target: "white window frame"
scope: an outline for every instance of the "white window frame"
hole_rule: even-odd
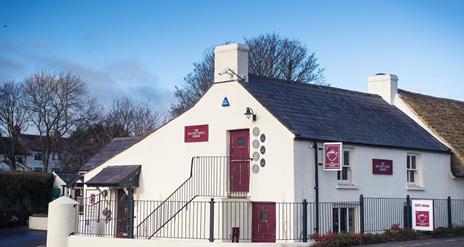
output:
[[[419,163],[420,159],[420,155],[416,153],[409,153],[407,154],[406,165],[406,181],[408,186],[421,186],[421,167]],[[411,180],[411,174],[413,174],[412,178],[413,178],[414,181]]]
[[[344,204],[337,205],[337,204],[331,209],[337,211],[337,228],[339,229],[333,229],[333,226],[334,220],[332,217],[332,227],[331,225],[332,230],[338,230],[335,232],[346,232],[353,233],[357,231],[357,223],[358,225],[357,218],[358,213],[357,210],[357,205],[342,205]],[[345,211],[345,215],[346,231],[342,231],[342,225],[341,227],[342,219],[342,211],[343,209]],[[350,215],[352,220],[350,225]]]
[[[342,169],[341,171],[337,171],[337,183],[339,184],[343,184],[352,185],[353,183],[352,179],[353,177],[353,153],[354,153],[352,148],[344,148],[343,151],[343,160]],[[343,179],[343,175],[346,170],[346,179]],[[348,152],[348,159],[346,159],[345,152]],[[348,164],[345,163],[348,161]]]
[[[41,156],[43,155],[42,152],[37,151],[37,152],[34,153],[34,160],[42,160],[43,157]]]

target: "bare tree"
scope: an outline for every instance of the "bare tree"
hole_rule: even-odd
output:
[[[90,158],[100,150],[115,137],[140,136],[146,136],[157,128],[163,121],[161,114],[153,110],[146,104],[140,104],[127,97],[123,97],[114,100],[107,113],[96,123],[89,125],[84,125],[76,129],[62,144],[62,154],[60,158],[60,169],[75,172]]]
[[[214,80],[214,56],[213,51],[210,49],[203,53],[203,57],[200,63],[194,63],[194,70],[185,77],[184,78],[184,85],[180,87],[175,86],[175,96],[178,102],[175,104],[171,105],[171,116],[177,116],[189,109],[208,89],[212,84]]]
[[[112,130],[120,131],[121,127],[128,135],[137,136],[144,136],[149,134],[157,128],[162,122],[162,116],[159,112],[154,111],[146,104],[140,104],[136,103],[131,99],[127,97],[122,97],[114,100],[108,112],[106,117],[105,124]]]
[[[78,127],[91,121],[95,116],[95,100],[89,96],[86,83],[76,76],[70,73],[53,73],[39,72],[26,79],[25,84],[25,91],[27,98],[27,105],[31,115],[31,121],[35,126],[42,137],[42,144],[44,148],[43,159],[44,172],[48,172],[49,158],[52,151],[62,139],[62,137],[68,135]]]
[[[245,39],[245,43],[250,47],[249,69],[255,74],[272,78],[282,79],[290,81],[296,81],[322,85],[327,85],[324,78],[323,73],[324,69],[320,67],[314,52],[310,52],[304,44],[297,40],[291,40],[287,38],[283,38],[276,34],[265,34],[249,39]]]
[[[292,81],[297,81],[321,85],[327,85],[323,74],[324,70],[320,65],[314,52],[311,52],[302,42],[282,37],[275,33],[273,34],[265,34],[249,39],[245,39],[245,43],[250,47],[249,62],[249,71],[250,73],[267,77]],[[177,103],[171,105],[171,116],[178,116],[192,106],[207,90],[213,82],[214,78],[214,56],[212,48],[204,52],[202,60],[198,63],[194,63],[194,70],[184,78],[184,84],[180,87],[175,86],[175,95]]]
[[[11,170],[16,170],[16,158],[19,140],[20,131],[27,128],[29,121],[29,113],[26,108],[26,99],[23,85],[11,81],[3,83],[0,87],[0,126],[7,134],[10,138],[10,141],[6,142],[6,155],[9,161]]]

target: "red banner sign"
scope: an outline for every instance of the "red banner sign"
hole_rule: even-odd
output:
[[[343,159],[342,143],[324,143],[324,167],[323,165],[324,170],[329,171],[339,171],[342,169]]]
[[[372,168],[373,174],[386,175],[392,175],[393,173],[393,162],[392,160],[378,159],[373,159],[372,164]]]
[[[185,126],[184,135],[184,141],[187,142],[207,142],[208,140],[208,125],[197,125],[193,126]]]

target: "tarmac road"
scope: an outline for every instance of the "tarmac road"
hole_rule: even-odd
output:
[[[25,225],[20,227],[4,228],[0,228],[0,247],[34,247],[45,246],[46,242],[46,231],[36,231],[30,230]]]
[[[453,236],[455,237],[437,238],[425,239],[419,240],[399,242],[393,242],[378,244],[369,245],[365,245],[363,246],[376,247],[464,247],[464,236]]]

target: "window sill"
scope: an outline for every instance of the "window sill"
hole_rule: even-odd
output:
[[[336,189],[347,190],[358,190],[358,186],[354,185],[355,184],[341,183],[337,183],[336,185]]]
[[[411,191],[425,191],[425,188],[421,186],[415,185],[406,185],[406,190]]]

